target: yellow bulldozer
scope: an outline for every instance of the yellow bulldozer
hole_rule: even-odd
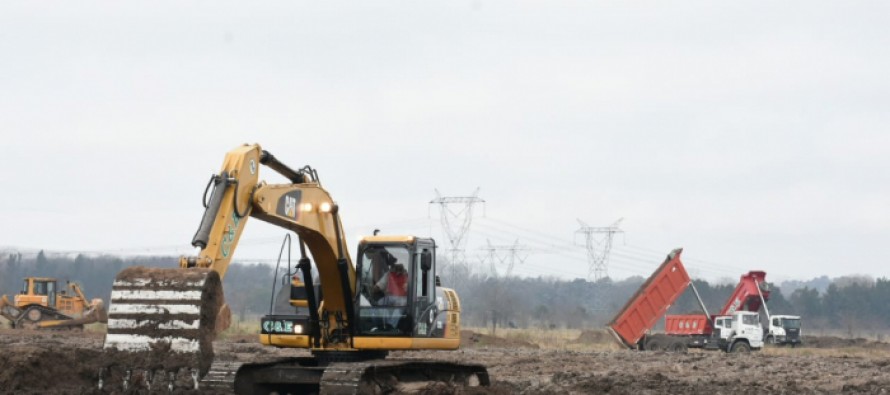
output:
[[[38,277],[26,277],[23,283],[23,287],[19,294],[15,295],[12,303],[5,294],[0,299],[0,315],[9,321],[13,329],[82,329],[84,325],[96,322],[107,322],[107,317],[102,299],[98,298],[91,300],[86,298],[80,286],[73,282],[67,282],[66,288],[60,289],[58,285],[58,280],[54,278]]]

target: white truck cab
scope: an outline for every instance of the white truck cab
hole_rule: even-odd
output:
[[[789,344],[795,346],[801,343],[802,330],[801,327],[801,317],[789,315],[771,315],[768,330],[765,336],[765,342],[768,344]]]
[[[763,347],[763,329],[760,322],[760,315],[756,312],[737,312],[730,316],[719,316],[715,317],[714,322],[715,329],[719,329],[719,335],[721,344],[727,351],[734,352],[744,352],[759,349]]]

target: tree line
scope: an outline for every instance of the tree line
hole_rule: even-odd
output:
[[[464,325],[496,327],[539,328],[601,328],[611,320],[646,279],[641,277],[593,282],[582,279],[566,280],[553,277],[494,277],[474,274],[467,270],[448,270],[441,273],[443,285],[457,290],[462,303]],[[802,315],[806,329],[841,331],[854,335],[890,328],[890,279],[865,276],[848,276],[829,280],[828,286],[824,286],[824,277],[818,278],[819,288],[797,280],[788,286],[794,290],[785,296],[781,284],[771,284],[771,295],[768,305],[771,314]],[[135,265],[153,267],[178,267],[178,257],[120,257],[109,255],[48,255],[42,251],[34,257],[24,257],[16,252],[0,258],[0,294],[14,295],[22,288],[22,278],[29,276],[52,277],[60,281],[60,288],[67,281],[75,281],[81,285],[88,298],[101,297],[108,303],[114,276],[124,268]],[[275,268],[266,264],[237,262],[230,265],[224,283],[225,297],[235,315],[242,320],[269,312],[273,281],[281,291],[282,279],[273,279]],[[736,284],[714,284],[697,279],[695,284],[709,312],[717,312],[730,296]],[[702,312],[691,291],[686,291],[669,310],[669,314],[689,314]]]

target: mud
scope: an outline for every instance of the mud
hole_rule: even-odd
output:
[[[509,339],[477,333],[467,330],[463,330],[461,333],[461,344],[468,346],[466,347],[483,348],[524,348],[539,349],[538,345],[530,342],[516,339]]]
[[[607,343],[613,341],[611,336],[604,330],[584,330],[579,334],[578,338],[573,341],[573,343],[586,344],[596,344]]]
[[[772,394],[820,394],[833,393],[870,394],[890,393],[890,344],[834,338],[809,338],[811,348],[778,348],[740,355],[694,350],[687,354],[674,354],[659,352],[614,351],[594,352],[547,350],[521,346],[523,342],[467,332],[463,337],[472,341],[456,351],[412,352],[392,352],[390,357],[425,359],[479,363],[488,366],[493,385],[488,388],[461,389],[444,384],[431,384],[419,392],[430,394]],[[87,332],[43,332],[0,329],[0,393],[33,394],[75,394],[124,393],[120,389],[100,391],[95,387],[99,369],[109,363],[108,356],[102,352],[103,334]],[[300,350],[269,349],[258,344],[254,335],[215,341],[216,359],[230,361],[265,361],[286,356],[307,356],[307,352]],[[579,341],[592,342],[601,335],[595,332],[579,336]],[[828,344],[837,344],[839,348],[831,348]]]
[[[873,341],[862,338],[844,338],[829,336],[804,336],[802,339],[802,344],[796,347],[813,348],[864,348],[871,349],[890,350],[890,343]]]

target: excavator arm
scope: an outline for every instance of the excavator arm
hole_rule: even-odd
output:
[[[240,146],[226,154],[221,171],[212,177],[204,194],[205,213],[191,244],[198,249],[197,255],[180,258],[179,269],[169,269],[134,267],[126,269],[117,276],[113,286],[105,349],[144,353],[143,365],[159,364],[169,350],[182,357],[181,366],[195,365],[202,373],[206,372],[213,358],[212,341],[216,334],[227,326],[227,307],[224,303],[221,284],[248,219],[253,217],[295,232],[315,259],[324,296],[323,314],[333,327],[352,320],[355,270],[346,249],[337,207],[329,193],[322,188],[314,171],[308,168],[294,170],[281,163],[272,155],[256,144]],[[281,174],[291,182],[286,184],[269,184],[259,181],[259,165],[264,165]]]

